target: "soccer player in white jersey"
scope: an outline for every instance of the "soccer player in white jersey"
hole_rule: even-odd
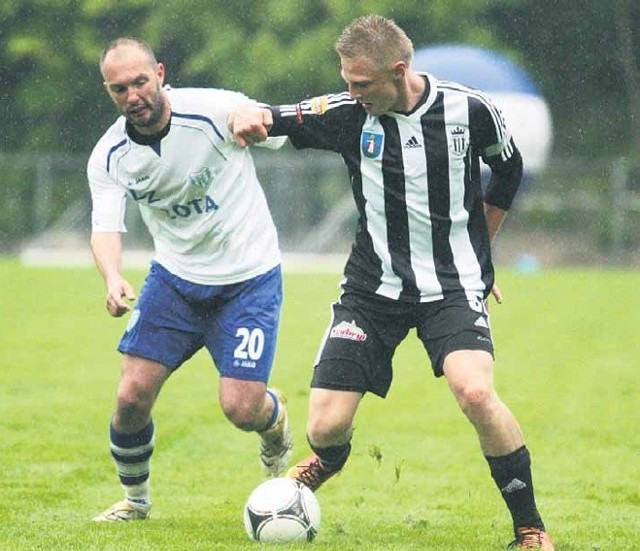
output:
[[[107,312],[117,318],[131,311],[118,350],[123,354],[122,375],[117,392],[116,408],[110,423],[110,447],[125,498],[94,518],[98,521],[125,521],[146,519],[150,514],[149,467],[154,445],[152,408],[166,379],[203,346],[208,350],[219,372],[219,401],[226,417],[241,430],[259,432],[261,465],[269,476],[283,474],[291,454],[291,441],[283,396],[266,386],[273,362],[282,296],[282,281],[277,234],[249,151],[238,147],[228,126],[228,117],[238,104],[249,100],[240,93],[211,89],[172,89],[164,86],[165,70],[148,45],[136,38],[119,38],[110,43],[101,56],[100,67],[106,89],[121,115],[94,147],[87,170],[93,204],[91,245],[95,262],[105,281]],[[155,256],[137,301],[131,284],[123,277],[121,267],[121,234],[124,230],[125,200],[135,201],[154,241]]]
[[[362,397],[367,391],[385,397],[392,381],[392,357],[397,346],[414,327],[429,356],[435,376],[444,376],[461,408],[477,432],[481,449],[512,517],[515,536],[510,548],[553,550],[535,502],[529,453],[515,417],[497,395],[493,381],[494,350],[485,301],[491,293],[500,301],[500,291],[495,285],[490,246],[511,204],[522,175],[522,159],[500,113],[482,92],[411,70],[414,49],[409,37],[392,21],[375,15],[357,19],[343,31],[336,45],[348,91],[266,109],[243,105],[234,116],[234,132],[240,145],[249,145],[270,136],[288,135],[294,146],[331,150],[341,154],[347,166],[359,217],[359,227],[345,270],[341,296],[333,306],[333,316],[322,343],[313,374],[307,435],[313,454],[297,464],[287,473],[315,489],[343,467],[350,453],[353,420]],[[491,168],[492,176],[484,195],[480,180],[480,158]]]

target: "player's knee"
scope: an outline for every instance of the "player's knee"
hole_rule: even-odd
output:
[[[311,415],[307,425],[307,436],[310,442],[319,447],[328,447],[342,444],[348,441],[351,435],[351,426],[350,419],[342,418],[329,415]]]
[[[240,430],[247,431],[255,430],[259,424],[257,419],[259,410],[256,403],[248,402],[227,402],[221,404],[224,414],[229,421]]]
[[[121,416],[128,417],[149,413],[153,404],[154,394],[150,391],[142,386],[135,384],[121,384],[118,390],[117,397],[117,408]]]
[[[475,422],[482,423],[490,421],[499,403],[493,389],[485,386],[468,385],[457,392],[456,397],[461,408],[465,415]]]
[[[112,419],[112,423],[115,429],[121,432],[130,433],[140,430],[148,424],[151,415],[152,401],[146,401],[140,398],[139,394],[121,391],[119,390],[116,410]]]

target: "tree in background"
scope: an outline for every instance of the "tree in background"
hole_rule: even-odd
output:
[[[632,154],[640,145],[634,145],[634,134],[640,132],[640,117],[637,106],[639,89],[633,81],[637,76],[640,47],[640,3],[635,0],[614,0],[604,9],[601,0],[582,0],[578,2],[560,2],[556,0],[504,0],[493,4],[488,16],[499,39],[519,52],[520,57],[541,85],[553,111],[555,126],[554,146],[556,153],[565,156],[599,157],[609,155]]]
[[[598,156],[628,151],[639,144],[638,53],[640,38],[640,3],[630,0],[615,0],[612,9],[603,9],[600,0],[561,3],[556,0],[430,0],[410,0],[400,3],[395,0],[196,0],[161,3],[150,0],[4,0],[0,5],[0,115],[2,122],[0,151],[66,151],[85,152],[115,115],[102,89],[96,62],[105,42],[119,35],[136,35],[149,41],[169,69],[168,81],[177,86],[216,86],[240,90],[257,99],[273,102],[342,89],[333,44],[340,30],[354,17],[371,12],[394,18],[409,33],[417,47],[440,42],[467,42],[505,51],[537,79],[553,110],[556,130],[555,147],[559,154]]]

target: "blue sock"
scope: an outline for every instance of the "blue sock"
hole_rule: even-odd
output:
[[[128,499],[135,501],[148,501],[149,488],[150,460],[154,447],[154,426],[151,420],[148,425],[138,432],[130,434],[118,433],[111,424],[110,429],[110,447],[120,481],[125,490]]]
[[[274,403],[274,408],[271,416],[265,427],[257,431],[259,432],[264,432],[272,428],[276,423],[280,412],[279,401],[277,395],[271,390],[267,388],[266,392],[272,399]]]

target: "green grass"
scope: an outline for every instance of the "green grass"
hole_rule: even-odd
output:
[[[241,516],[244,499],[261,480],[255,435],[238,432],[224,419],[217,402],[217,374],[205,353],[200,353],[168,382],[154,410],[157,449],[152,462],[153,518],[147,522],[122,525],[95,525],[90,517],[122,497],[108,449],[108,420],[113,409],[120,359],[115,347],[126,320],[113,320],[105,313],[102,283],[95,269],[28,269],[8,260],[0,262],[0,550],[170,550],[261,549],[245,537]],[[518,417],[532,453],[538,504],[559,551],[616,551],[638,549],[640,526],[640,441],[638,399],[640,348],[637,307],[640,302],[640,274],[632,272],[560,271],[526,276],[500,271],[500,283],[506,299],[503,305],[490,307],[497,349],[496,382],[499,392]],[[413,335],[399,348],[395,360],[395,380],[387,400],[367,396],[357,416],[353,454],[344,472],[318,492],[324,520],[317,539],[310,548],[321,550],[419,549],[456,551],[503,549],[510,538],[510,521],[470,427],[457,408],[443,381],[432,377],[425,353]],[[329,316],[329,303],[337,297],[339,274],[331,275],[287,275],[281,335],[272,383],[288,393],[297,458],[308,452],[304,438],[310,366]],[[129,276],[139,289],[144,273],[132,272]]]

